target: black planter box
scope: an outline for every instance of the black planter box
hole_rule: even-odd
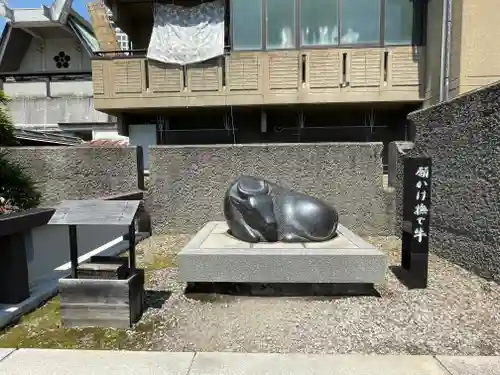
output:
[[[0,215],[0,304],[16,304],[21,302],[29,297],[29,279],[25,240],[25,235],[32,229],[47,224],[55,211],[54,209],[45,209],[34,209],[13,213]]]

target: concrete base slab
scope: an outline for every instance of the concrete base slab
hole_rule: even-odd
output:
[[[58,280],[51,279],[40,283],[30,288],[30,297],[18,304],[10,305],[0,304],[0,328],[1,329],[17,320],[22,316],[32,311],[52,297],[57,294],[58,288]]]
[[[343,226],[339,225],[337,237],[330,241],[318,243],[293,244],[283,243],[266,243],[252,244],[238,240],[227,233],[228,228],[226,223],[213,221],[206,224],[193,238],[178,255],[179,276],[183,281],[193,283],[197,282],[220,283],[226,282],[235,283],[346,283],[368,284],[384,282],[387,263],[386,255],[372,245],[366,242]]]

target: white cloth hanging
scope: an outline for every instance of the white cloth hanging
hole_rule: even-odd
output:
[[[165,63],[184,65],[208,60],[224,54],[224,2],[220,0],[191,7],[186,7],[169,4],[154,4],[154,24],[147,54],[147,58]]]

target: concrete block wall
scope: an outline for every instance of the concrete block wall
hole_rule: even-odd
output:
[[[8,159],[22,167],[29,176],[35,181],[42,196],[41,206],[51,207],[62,200],[71,199],[100,198],[106,196],[129,192],[143,187],[142,148],[138,147],[93,147],[79,146],[77,147],[12,147],[0,149],[0,152],[5,152]]]
[[[430,155],[433,159],[432,203],[431,230],[431,251],[483,276],[500,281],[500,82],[466,94],[451,100],[410,114],[409,118],[416,130],[415,148],[409,152],[410,156]]]
[[[150,189],[147,205],[151,215],[154,233],[175,232],[195,233],[208,221],[223,220],[222,202],[226,190],[231,182],[243,174],[258,176],[325,200],[338,208],[341,223],[358,234],[385,235],[394,233],[394,196],[383,189],[382,143],[303,143],[296,144],[199,145],[195,146],[150,146],[149,153]]]

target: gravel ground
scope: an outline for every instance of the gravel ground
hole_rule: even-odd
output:
[[[430,257],[429,287],[425,290],[407,290],[388,269],[386,285],[376,286],[382,297],[310,298],[212,296],[211,300],[200,301],[186,298],[183,293],[185,285],[177,280],[176,267],[162,268],[174,259],[174,255],[189,239],[185,236],[157,236],[145,240],[138,246],[140,261],[159,269],[149,272],[147,289],[172,292],[167,301],[147,310],[143,322],[152,329],[146,340],[141,340],[142,349],[176,351],[205,351],[333,353],[476,355],[500,355],[500,286],[480,278],[434,255]],[[367,240],[383,249],[390,257],[390,265],[398,264],[400,241],[394,237],[372,237]],[[128,331],[129,335],[140,334]]]

